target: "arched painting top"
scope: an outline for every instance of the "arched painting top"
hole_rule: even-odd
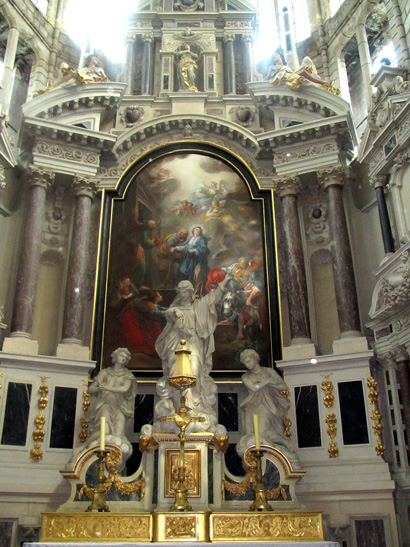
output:
[[[93,335],[93,357],[103,367],[110,365],[110,354],[116,347],[127,347],[131,353],[130,368],[143,372],[161,371],[161,363],[155,349],[155,343],[166,322],[165,312],[175,297],[177,283],[187,279],[193,284],[197,299],[208,293],[231,271],[234,277],[217,308],[218,324],[215,334],[215,350],[213,354],[213,370],[224,372],[242,370],[238,354],[245,348],[256,348],[266,366],[281,358],[281,337],[276,256],[276,249],[272,192],[260,190],[257,179],[242,159],[223,148],[205,143],[186,141],[160,147],[147,153],[130,165],[120,178],[115,190],[103,192],[102,218]]]

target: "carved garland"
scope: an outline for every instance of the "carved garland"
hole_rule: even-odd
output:
[[[372,376],[369,368],[369,376],[367,380],[367,384],[369,391],[368,397],[371,405],[372,406],[371,417],[374,423],[372,427],[377,441],[376,445],[375,450],[378,456],[383,456],[386,448],[382,443],[381,438],[382,430],[381,419],[381,415],[377,408],[378,397],[377,386],[377,382]]]
[[[41,449],[41,444],[44,440],[45,433],[44,428],[45,423],[44,410],[48,403],[47,395],[49,391],[49,389],[46,384],[47,377],[41,376],[42,383],[39,388],[38,392],[40,395],[38,402],[38,407],[40,410],[34,421],[36,428],[32,435],[32,438],[34,442],[34,448],[30,452],[30,458],[36,461],[42,460],[43,456],[43,452]]]
[[[288,388],[287,390],[281,391],[281,393],[285,398],[288,401],[287,414],[284,420],[283,419],[284,431],[284,435],[288,437],[290,439],[292,438],[292,434],[290,430],[290,428],[292,424],[291,420],[288,417],[288,413],[291,406],[289,399],[290,389]]]
[[[80,420],[80,432],[78,436],[79,443],[83,443],[87,439],[88,431],[87,433],[88,428],[88,424],[86,418],[86,414],[89,408],[90,404],[90,395],[88,392],[88,380],[83,380],[85,387],[83,394],[83,404],[82,402],[83,415]]]
[[[108,468],[108,476],[106,481],[103,486],[106,494],[113,484],[114,488],[124,495],[135,493],[141,490],[141,500],[145,497],[145,481],[144,477],[133,483],[126,483],[121,480],[116,467],[121,461],[122,457],[120,449],[114,449],[107,455],[106,464]],[[89,499],[93,499],[94,495],[94,488],[88,488],[85,483],[79,492],[78,499],[81,500],[84,493]]]
[[[334,440],[336,436],[337,430],[336,426],[337,418],[333,412],[334,402],[333,390],[334,388],[333,383],[329,379],[329,374],[324,374],[325,379],[320,386],[325,393],[324,400],[324,404],[329,411],[327,416],[324,422],[328,425],[327,432],[331,440],[328,450],[329,458],[337,458],[339,455],[339,451],[336,443]]]

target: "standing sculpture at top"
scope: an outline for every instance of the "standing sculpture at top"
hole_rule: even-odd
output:
[[[189,44],[184,44],[183,49],[176,52],[177,64],[177,70],[179,91],[186,91],[184,90],[198,92],[196,84],[196,74],[198,67],[196,61],[198,59],[198,55],[192,52]]]
[[[156,350],[162,361],[163,376],[157,383],[157,393],[160,399],[155,408],[156,421],[162,416],[171,416],[179,406],[180,393],[169,386],[169,379],[173,372],[176,360],[175,350],[179,347],[180,340],[185,339],[191,352],[190,358],[192,373],[196,378],[196,386],[186,390],[186,406],[193,415],[206,418],[203,423],[192,423],[189,427],[191,431],[214,431],[217,424],[217,417],[214,408],[216,401],[217,387],[210,375],[212,368],[212,355],[215,348],[213,335],[218,322],[216,306],[222,299],[223,293],[233,276],[228,273],[222,282],[206,295],[199,299],[195,299],[194,288],[191,282],[187,280],[181,281],[177,287],[177,295],[170,307],[165,313],[167,323],[156,343]],[[157,421],[154,427],[160,427],[164,424]]]

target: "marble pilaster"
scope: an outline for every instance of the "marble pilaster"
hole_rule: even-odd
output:
[[[126,84],[125,94],[132,94],[133,71],[134,61],[134,51],[135,35],[130,35],[126,37],[126,48],[125,71],[125,80]]]
[[[224,72],[225,90],[226,94],[236,94],[236,83],[235,66],[234,47],[235,33],[226,33],[224,36]]]
[[[385,253],[395,253],[394,243],[385,195],[384,190],[385,180],[385,176],[377,176],[370,180],[370,183],[375,189],[382,235]]]
[[[73,188],[76,198],[76,202],[73,231],[69,261],[63,323],[62,342],[59,346],[57,352],[57,356],[63,356],[65,344],[82,345],[82,335],[85,291],[86,271],[88,260],[88,250],[91,216],[91,208],[93,199],[97,190],[98,179],[76,176],[73,182]]]
[[[31,340],[31,335],[33,323],[34,308],[39,272],[42,229],[45,211],[47,189],[51,186],[54,181],[55,174],[50,171],[31,165],[27,170],[28,186],[28,206],[26,216],[26,221],[23,235],[22,248],[18,270],[10,337]],[[14,347],[10,347],[5,339],[4,351],[13,351]]]
[[[13,81],[14,67],[18,44],[19,36],[19,31],[15,28],[10,28],[7,40],[7,44],[4,59],[4,65],[2,83],[2,89],[1,93],[2,101],[1,100],[2,111],[7,113],[10,105],[10,98]]]
[[[334,277],[334,281],[340,332],[340,338],[360,337],[360,321],[352,258],[342,193],[345,182],[345,173],[341,164],[320,168],[317,173],[319,183],[326,191],[328,207],[328,218],[331,240],[331,251]],[[361,349],[367,349],[367,345]]]
[[[253,37],[252,33],[247,33],[242,35],[242,41],[244,45],[245,72],[245,83],[253,81],[253,65],[254,67],[253,58],[253,49],[252,45],[253,41]]]
[[[402,409],[403,410],[402,417],[408,435],[410,435],[410,385],[409,354],[404,346],[399,345],[394,348],[394,357],[397,364],[397,374],[400,386]]]
[[[145,94],[152,95],[152,84],[153,62],[153,44],[154,38],[152,33],[142,34],[143,48],[142,78],[141,81],[141,94]]]

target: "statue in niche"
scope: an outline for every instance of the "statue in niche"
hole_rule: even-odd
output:
[[[184,43],[183,49],[176,52],[177,71],[179,91],[189,91],[198,92],[196,85],[196,75],[198,67],[196,61],[198,59],[198,55],[191,51],[190,46],[187,42],[185,45]]]
[[[284,433],[284,421],[287,417],[288,401],[283,394],[288,388],[281,376],[273,369],[261,366],[259,355],[255,350],[248,349],[241,352],[240,361],[248,370],[242,377],[243,383],[247,389],[248,395],[240,405],[244,412],[245,435],[240,440],[236,447],[237,454],[242,457],[247,448],[255,444],[253,417],[255,413],[259,417],[260,439],[261,444],[269,445],[278,449],[288,456],[295,458],[295,452],[292,442]]]
[[[155,428],[170,430],[175,429],[173,424],[158,421],[160,416],[172,416],[179,407],[180,399],[180,391],[169,386],[169,377],[172,376],[176,359],[175,350],[179,347],[180,339],[185,339],[191,352],[190,358],[192,373],[196,378],[196,386],[186,390],[186,406],[193,416],[201,416],[205,418],[205,422],[190,423],[188,433],[195,431],[214,431],[217,424],[217,417],[214,408],[216,401],[217,387],[210,375],[212,368],[212,355],[215,348],[214,343],[214,333],[218,320],[216,306],[222,299],[224,292],[233,276],[228,273],[218,286],[200,299],[196,299],[193,285],[190,281],[186,280],[180,282],[177,287],[177,295],[165,314],[167,323],[164,329],[156,341],[156,350],[162,362],[163,376],[157,383],[157,393],[160,399],[155,408]]]
[[[100,417],[106,417],[106,442],[114,444],[120,447],[123,454],[123,460],[127,459],[132,454],[132,447],[125,435],[126,419],[132,417],[134,412],[134,402],[137,391],[137,385],[134,375],[126,367],[131,357],[130,351],[126,348],[118,348],[111,354],[113,366],[101,370],[88,390],[92,397],[89,413],[92,418],[90,425],[91,429],[88,440],[88,447],[99,439],[100,429]]]

